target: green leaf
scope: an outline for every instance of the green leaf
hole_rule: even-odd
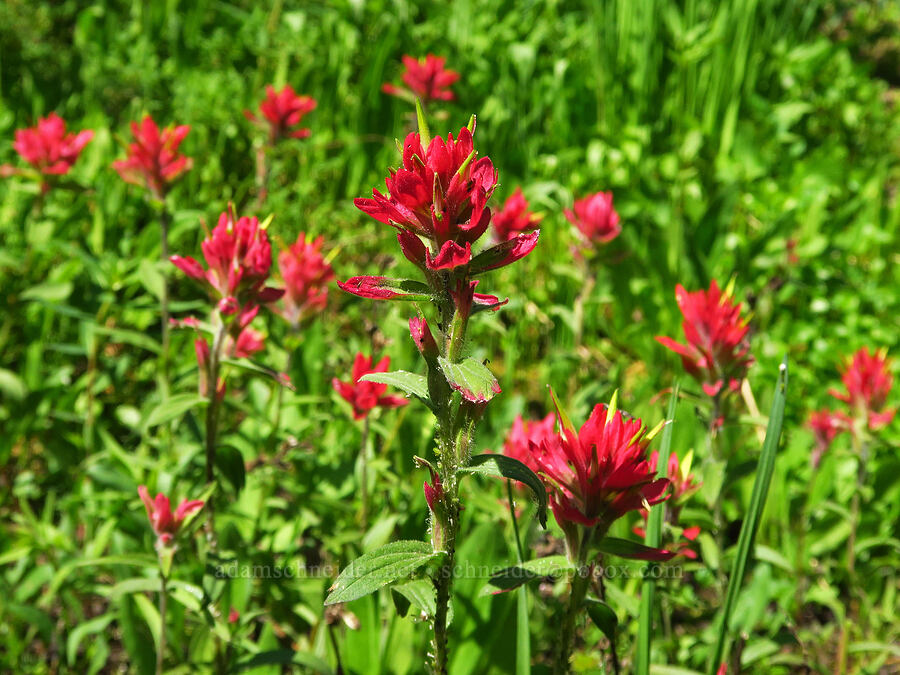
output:
[[[204,405],[208,402],[207,399],[196,394],[177,394],[168,398],[157,405],[149,414],[144,424],[145,429],[165,423],[182,415],[191,409],[197,406]]]
[[[362,555],[343,570],[329,590],[331,590],[325,601],[325,605],[348,602],[372,593],[386,585],[412,577],[426,564],[446,555],[442,552],[434,552],[429,544],[419,541],[397,541]]]
[[[438,360],[440,368],[451,387],[460,392],[466,400],[477,403],[485,403],[501,390],[498,382],[489,369],[482,363],[474,358],[468,357],[459,362],[454,363],[441,356]]]
[[[547,492],[540,478],[526,465],[520,461],[504,455],[484,453],[472,457],[468,466],[461,468],[459,472],[506,478],[518,481],[529,487],[537,498],[538,506],[537,516],[542,526],[546,529],[547,511],[548,503]]]
[[[435,590],[433,583],[428,579],[417,579],[406,583],[397,585],[392,587],[392,592],[401,596],[409,603],[416,606],[429,617],[434,617],[436,610]]]
[[[67,280],[63,282],[46,282],[27,289],[21,295],[21,300],[30,300],[43,302],[52,304],[61,303],[69,297],[73,290],[73,284]]]
[[[615,643],[616,633],[618,622],[617,616],[610,606],[598,599],[592,598],[586,598],[585,605],[588,614],[594,623],[604,634],[609,639],[611,643]]]
[[[418,97],[416,97],[415,102],[418,130],[423,151],[427,152],[429,146],[431,141],[431,135],[425,114],[420,101]]]
[[[23,380],[14,372],[6,369],[0,368],[0,390],[8,399],[15,400],[21,400],[27,395],[27,388]]]
[[[423,402],[430,408],[432,407],[428,394],[428,388],[426,376],[406,371],[400,370],[398,371],[375,373],[370,373],[361,377],[359,381],[365,381],[385,384],[399,389],[409,395],[415,396]]]
[[[115,617],[111,612],[110,614],[105,614],[78,625],[70,632],[67,638],[66,649],[66,654],[68,665],[73,665],[77,657],[78,649],[83,638],[87,635],[102,632]]]
[[[222,474],[232,485],[236,492],[240,492],[244,487],[246,482],[246,466],[243,456],[239,450],[229,446],[219,446],[216,452],[215,461],[216,466]]]
[[[636,675],[649,675],[652,633],[653,627],[654,601],[656,582],[651,575],[647,575],[643,581],[636,653]],[[667,422],[663,430],[657,466],[657,477],[665,477],[666,475],[671,448],[675,414],[679,393],[679,385],[676,381],[669,402],[666,418]],[[658,548],[661,541],[662,524],[665,517],[665,502],[652,506],[648,518],[645,544],[651,548]]]
[[[748,562],[752,552],[753,544],[765,504],[768,490],[774,469],[775,460],[783,425],[788,377],[788,366],[786,356],[781,365],[762,451],[760,455],[748,512],[742,524],[737,546],[737,551],[729,581],[724,604],[718,622],[718,635],[715,650],[709,665],[709,674],[714,675],[722,661],[729,632],[730,619],[736,603]]]
[[[492,575],[482,592],[484,594],[498,594],[515,589],[531,581],[548,577],[556,577],[574,570],[575,566],[564,555],[557,555],[527,561],[504,569]]]
[[[312,653],[294,651],[290,649],[278,649],[258,653],[250,658],[238,663],[232,672],[240,672],[270,665],[299,665],[310,669],[302,672],[313,672],[330,675],[334,672],[326,662]]]

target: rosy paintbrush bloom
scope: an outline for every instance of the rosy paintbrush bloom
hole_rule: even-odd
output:
[[[362,353],[358,353],[355,358],[349,383],[333,378],[332,383],[335,390],[347,401],[352,405],[354,419],[359,420],[364,419],[375,407],[393,408],[406,405],[409,401],[403,397],[385,395],[388,385],[360,380],[365,374],[387,372],[390,364],[390,357],[385,357],[375,364],[372,357],[365,357]]]
[[[821,410],[810,413],[807,425],[813,432],[816,443],[811,455],[811,462],[813,467],[818,467],[822,457],[829,448],[837,435],[850,429],[852,425],[852,421],[846,413],[827,410]]]
[[[723,294],[714,279],[708,291],[687,292],[680,284],[676,287],[676,299],[684,319],[681,326],[688,344],[681,344],[668,337],[657,336],[656,341],[680,355],[684,369],[699,382],[707,395],[714,397],[725,391],[737,391],[753,359],[749,354],[748,321],[741,317],[741,304],[733,302],[729,294]]]
[[[134,140],[128,147],[126,159],[114,161],[113,167],[126,182],[145,187],[155,199],[163,200],[170,184],[192,167],[192,159],[178,152],[179,146],[190,131],[190,125],[170,126],[161,130],[148,114],[140,124],[132,121],[131,129]]]
[[[621,232],[620,217],[613,207],[613,192],[597,192],[575,202],[572,210],[564,209],[565,216],[579,231],[586,243],[595,245],[608,243],[617,237]]]
[[[444,68],[446,58],[429,54],[423,59],[418,59],[405,54],[402,59],[405,69],[401,77],[406,87],[402,87],[386,82],[382,87],[383,92],[406,99],[417,97],[425,104],[435,100],[448,101],[454,100],[456,95],[448,88],[460,78],[459,73]]]
[[[492,224],[498,240],[503,241],[508,240],[527,230],[532,230],[538,226],[544,216],[532,213],[520,187],[517,187],[513,194],[505,201],[501,210],[493,215]]]
[[[272,85],[266,85],[266,96],[259,107],[262,118],[258,117],[248,110],[244,111],[245,116],[251,121],[266,125],[269,130],[270,143],[274,143],[283,138],[307,138],[310,134],[310,128],[296,128],[301,125],[303,117],[316,108],[317,104],[316,100],[306,95],[297,95],[295,91],[290,84],[286,84],[280,91],[276,91]]]
[[[151,499],[150,495],[146,486],[142,485],[137,488],[139,495],[145,506],[150,523],[158,538],[158,543],[163,546],[167,546],[171,544],[186,518],[203,507],[204,502],[200,500],[182,500],[173,515],[169,498],[160,492],[155,499]]]
[[[504,443],[503,454],[523,463],[536,473],[539,468],[532,452],[531,446],[540,447],[544,441],[553,439],[557,436],[556,425],[556,414],[550,413],[540,421],[524,421],[520,414],[516,417]]]
[[[304,233],[300,232],[295,243],[278,255],[279,272],[286,290],[279,307],[275,311],[285,319],[296,329],[305,318],[325,309],[327,303],[328,285],[334,278],[333,269],[325,260],[321,253],[323,237],[308,240]]]
[[[671,452],[668,460],[666,476],[671,486],[671,497],[673,502],[680,502],[696,492],[703,484],[694,482],[694,475],[690,472],[694,453],[690,450],[681,461],[675,452]],[[650,457],[650,467],[654,472],[658,471],[659,452],[654,450]]]
[[[219,311],[228,315],[277,300],[284,294],[283,290],[265,286],[271,267],[271,247],[267,233],[260,225],[256,217],[237,217],[230,205],[228,211],[221,214],[217,225],[200,245],[208,268],[206,269],[193,257],[171,256],[170,261],[191,278],[206,286],[217,303]]]
[[[603,530],[627,512],[664,501],[669,483],[668,478],[658,478],[650,465],[647,449],[650,439],[640,419],[625,417],[618,409],[611,414],[608,405],[598,404],[580,430],[566,428],[561,418],[561,432],[538,445],[530,444],[533,459],[550,492],[550,505],[556,519],[569,538],[574,524],[592,528],[598,526]]]
[[[893,384],[893,377],[890,371],[890,362],[885,351],[881,350],[872,353],[865,347],[855,353],[851,360],[842,369],[842,381],[846,389],[846,394],[834,389],[828,390],[831,395],[848,404],[857,418],[864,420],[869,429],[876,430],[886,426],[893,419],[896,409],[884,407]]]
[[[34,127],[16,130],[13,147],[23,160],[33,166],[36,170],[45,175],[63,175],[68,173],[83,149],[94,136],[93,130],[85,130],[78,133],[66,133],[66,122],[55,113],[51,113],[46,117],[40,118]],[[2,167],[2,175],[12,175],[19,172],[12,167]]]

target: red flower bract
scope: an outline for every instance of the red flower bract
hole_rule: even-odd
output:
[[[223,314],[230,315],[242,308],[274,301],[281,297],[285,291],[264,286],[271,268],[271,248],[267,234],[260,226],[257,217],[242,217],[238,219],[231,208],[221,215],[217,225],[202,243],[201,247],[208,266],[206,270],[192,257],[171,256],[171,262],[193,279],[206,285],[219,302],[219,309]]]
[[[166,545],[170,544],[178,532],[185,519],[191,514],[203,507],[204,502],[200,500],[183,500],[177,508],[174,514],[172,513],[169,498],[161,493],[157,494],[155,500],[151,498],[146,486],[142,485],[138,487],[139,495],[145,506],[151,525],[161,544]]]
[[[893,378],[889,370],[890,360],[884,352],[871,352],[865,347],[856,352],[848,364],[843,368],[842,381],[846,389],[846,394],[833,389],[828,392],[836,398],[848,404],[853,410],[853,414],[865,420],[868,427],[874,431],[890,423],[896,411],[892,408],[885,408],[887,398],[892,388]]]
[[[681,344],[666,336],[657,336],[656,340],[681,356],[684,369],[701,384],[705,393],[710,396],[718,396],[727,385],[728,390],[736,391],[753,360],[749,353],[748,322],[740,316],[741,304],[732,302],[729,296],[721,292],[714,279],[708,291],[687,292],[680,284],[676,287],[676,299],[684,319],[681,325],[688,345]]]
[[[300,232],[295,243],[278,255],[278,263],[279,271],[285,287],[285,291],[280,308],[275,310],[295,328],[309,315],[326,307],[328,291],[327,284],[334,279],[334,273],[331,266],[325,260],[321,253],[323,237],[307,240],[306,235]]]
[[[472,135],[468,128],[463,127],[455,139],[452,133],[446,138],[434,137],[426,150],[422,148],[419,133],[412,133],[407,136],[403,150],[403,166],[386,178],[388,196],[373,190],[373,198],[358,198],[354,202],[357,207],[379,221],[427,238],[434,244],[435,258],[446,242],[453,241],[459,248],[472,243],[484,234],[491,220],[491,210],[486,206],[497,182],[497,173],[488,157],[476,159]]]
[[[543,217],[528,210],[528,203],[522,192],[521,187],[517,187],[513,194],[508,198],[499,212],[494,214],[492,218],[492,224],[498,239],[502,241],[508,240],[525,231],[537,227]]]
[[[377,407],[393,408],[402,406],[408,403],[407,399],[397,396],[385,396],[388,385],[360,380],[365,374],[387,372],[390,364],[390,357],[385,357],[373,365],[373,357],[365,357],[361,352],[355,356],[350,382],[343,382],[334,377],[332,384],[335,390],[347,401],[353,406],[353,418],[359,420],[365,418],[371,410]]]
[[[386,82],[382,87],[382,91],[391,95],[409,98],[411,94],[418,97],[426,104],[433,100],[451,101],[455,99],[454,93],[448,88],[459,79],[459,73],[444,68],[446,58],[428,54],[424,59],[420,60],[408,55],[402,57],[405,70],[401,77],[409,90]]]
[[[524,421],[520,414],[516,417],[504,443],[503,454],[507,456],[520,461],[528,466],[532,471],[537,472],[539,468],[531,449],[532,445],[540,447],[545,440],[551,440],[557,437],[556,426],[556,415],[551,413],[539,421]]]
[[[811,457],[811,465],[817,468],[823,455],[830,447],[834,439],[838,434],[851,428],[853,422],[846,413],[827,410],[821,410],[810,413],[807,425],[813,432],[816,442],[816,446],[813,450]]]
[[[135,141],[129,145],[126,158],[113,162],[113,167],[126,182],[146,187],[156,199],[163,199],[169,185],[192,166],[192,159],[178,153],[178,148],[191,129],[187,124],[161,130],[149,115],[144,117],[141,123],[132,122],[130,127]]]
[[[36,126],[29,128],[16,130],[13,147],[23,160],[45,175],[62,175],[68,173],[82,150],[93,137],[94,132],[90,130],[66,134],[66,122],[53,112],[46,117],[39,119]]]
[[[284,137],[305,138],[310,135],[310,130],[306,128],[297,128],[301,123],[304,116],[316,108],[317,104],[316,100],[308,96],[298,96],[291,85],[287,84],[280,91],[276,91],[272,85],[266,85],[266,97],[259,106],[262,115],[269,129],[270,142],[274,143]],[[245,116],[252,121],[261,121],[249,110],[244,112]]]
[[[613,192],[599,192],[575,201],[573,210],[565,209],[564,213],[566,217],[579,231],[588,243],[599,244],[609,243],[621,233],[620,217],[613,207]]]
[[[647,458],[648,437],[640,419],[626,419],[620,410],[609,416],[607,405],[595,405],[591,415],[578,432],[566,428],[561,419],[561,434],[529,446],[539,472],[545,478],[550,494],[551,508],[558,523],[565,530],[574,523],[590,527],[608,528],[611,523],[629,511],[664,501],[669,480],[657,477]]]

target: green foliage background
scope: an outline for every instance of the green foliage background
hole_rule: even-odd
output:
[[[265,83],[288,84],[318,100],[310,139],[280,146],[264,214],[276,214],[269,233],[287,245],[302,231],[323,235],[338,278],[368,273],[412,275],[389,230],[354,209],[351,198],[369,194],[397,162],[394,140],[412,128],[409,106],[380,92],[382,82],[399,80],[400,55],[437,53],[461,74],[456,100],[431,129],[455,131],[477,113],[477,146],[501,172],[497,204],[521,184],[534,209],[545,213],[539,247],[529,258],[488,278],[480,289],[511,299],[499,314],[473,323],[470,354],[489,361],[504,390],[487,413],[477,446],[497,449],[516,414],[545,415],[550,383],[579,421],[618,387],[621,405],[655,425],[681,364],[652,338],[680,334],[674,284],[693,289],[731,279],[752,314],[754,366],[748,379],[763,411],[784,353],[793,365],[786,428],[754,565],[736,613],[748,672],[831,672],[839,626],[851,604],[862,617],[849,648],[852,672],[889,672],[898,665],[897,559],[900,554],[900,462],[895,421],[871,452],[858,547],[862,583],[852,585],[843,566],[856,461],[841,441],[814,472],[808,459],[814,442],[802,425],[809,411],[828,405],[840,361],[864,344],[898,354],[900,298],[900,126],[895,93],[866,57],[864,32],[834,33],[841,6],[823,2],[662,0],[585,2],[212,2],[31,2],[11,0],[0,6],[0,140],[0,162],[17,164],[12,133],[55,109],[74,128],[97,132],[71,174],[82,190],[55,190],[43,199],[23,180],[0,182],[0,595],[0,668],[20,672],[95,672],[127,663],[137,673],[153,667],[155,565],[150,532],[135,489],[142,482],[182,498],[202,487],[201,413],[162,402],[157,370],[160,273],[171,274],[176,316],[205,310],[195,289],[159,263],[158,213],[109,168],[140,115],[193,127],[182,148],[195,165],[172,193],[172,252],[197,255],[204,230],[232,200],[241,214],[253,208],[255,147],[263,139],[240,113],[259,104]],[[259,361],[281,370],[289,354],[296,390],[278,399],[269,381],[236,373],[230,382],[222,467],[234,503],[221,518],[224,545],[238,564],[335,568],[367,549],[395,538],[421,538],[427,513],[412,455],[429,456],[431,421],[415,404],[373,419],[375,521],[361,537],[357,514],[360,431],[330,387],[331,377],[346,379],[357,350],[389,354],[395,368],[415,369],[417,355],[408,335],[406,309],[360,300],[333,289],[327,311],[295,340],[275,316],[267,316],[269,345]],[[258,651],[325,673],[336,668],[335,643],[347,673],[420,672],[426,628],[396,614],[389,591],[349,604],[345,617],[322,614],[328,578],[217,580],[194,561],[186,543],[177,559],[174,650],[195,668],[210,667],[218,634],[229,636],[228,663],[247,666]],[[679,404],[673,450],[695,449],[703,489],[682,518],[708,529],[718,488],[725,490],[726,542],[734,543],[752,483],[760,421],[745,413],[725,431],[728,468],[707,461],[695,398]],[[703,671],[714,639],[715,573],[720,566],[711,543],[701,546],[701,562],[684,562],[691,583],[662,584],[663,609],[675,627],[654,637],[654,662]],[[514,664],[514,598],[482,596],[483,578],[470,578],[456,585],[453,673],[511,672]],[[561,212],[578,196],[613,189],[624,232],[589,269],[598,283],[584,302],[582,342],[576,345],[576,302],[587,272],[573,259],[574,234]],[[467,482],[461,561],[504,566],[516,558],[500,484]],[[544,585],[531,601],[532,650],[537,671],[552,647],[559,588]],[[627,670],[636,628],[640,582],[630,579],[609,584],[622,631],[618,649]],[[172,395],[187,406],[197,385],[191,334],[174,333]],[[588,625],[575,664],[587,673],[601,666],[601,632]],[[242,614],[235,627],[222,621],[231,606]],[[553,548],[532,523],[531,542]]]

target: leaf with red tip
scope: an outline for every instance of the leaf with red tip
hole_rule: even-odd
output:
[[[340,289],[358,296],[371,299],[412,301],[425,301],[431,299],[431,289],[424,283],[406,279],[396,279],[379,276],[357,276],[349,279],[345,282],[336,282]]]
[[[631,559],[651,561],[665,561],[669,560],[675,556],[676,552],[666,550],[662,549],[652,548],[630,540],[607,536],[602,539],[597,546],[601,552],[625,558]]]
[[[474,403],[485,403],[501,390],[498,382],[494,376],[484,364],[474,358],[468,357],[459,362],[454,363],[443,357],[439,357],[438,361],[440,368],[451,387],[462,394],[463,398]]]
[[[508,265],[526,256],[536,247],[541,230],[536,230],[532,232],[519,235],[485,250],[473,258],[469,267],[470,274],[474,275]]]

